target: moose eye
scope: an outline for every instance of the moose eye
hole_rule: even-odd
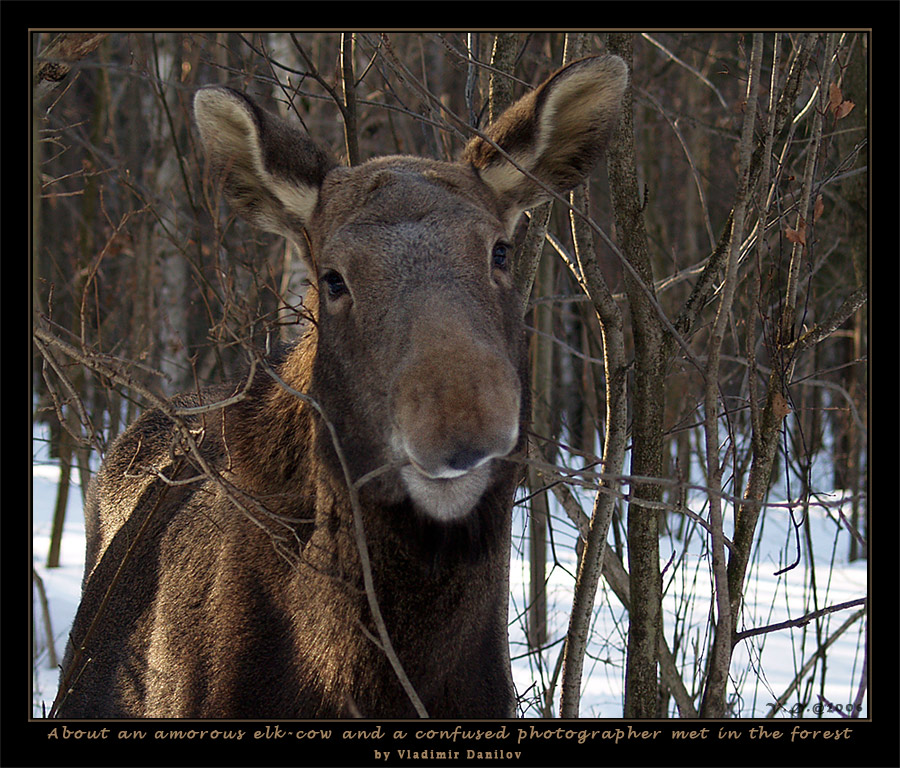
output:
[[[509,256],[511,248],[508,244],[502,241],[498,241],[493,247],[491,256],[493,268],[499,269],[505,272],[508,268]]]
[[[349,289],[340,274],[333,270],[329,270],[324,273],[320,279],[320,284],[324,289],[329,300],[336,300],[349,293]]]

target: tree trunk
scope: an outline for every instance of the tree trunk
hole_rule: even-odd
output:
[[[60,431],[58,454],[59,476],[47,562],[47,568],[59,568],[61,544],[70,485],[71,468],[73,456],[72,445],[72,437],[64,426]]]
[[[534,467],[528,473],[531,498],[531,513],[529,523],[529,569],[530,577],[527,628],[529,649],[538,650],[547,642],[547,603],[546,588],[547,530],[549,518],[548,496],[544,483]],[[553,359],[553,309],[545,303],[534,306],[534,325],[532,369],[532,430],[539,442],[552,435]],[[540,295],[553,293],[554,287],[555,261],[544,257],[539,264],[535,290]],[[549,443],[541,451],[546,461],[553,463],[556,452]]]
[[[662,471],[663,417],[665,406],[665,357],[664,328],[659,316],[653,285],[653,278],[642,215],[642,207],[635,170],[632,91],[629,87],[624,99],[622,120],[608,153],[609,176],[619,244],[627,262],[624,266],[626,287],[631,314],[635,349],[631,474],[645,477],[659,477]],[[658,536],[658,518],[655,508],[642,505],[641,501],[661,502],[661,486],[650,481],[632,484],[627,523],[628,552],[631,594],[639,598],[632,601],[627,652],[624,715],[631,718],[656,716],[658,691],[657,672],[658,647],[661,630],[661,593]],[[609,50],[622,56],[631,67],[633,39],[631,34],[609,34]]]

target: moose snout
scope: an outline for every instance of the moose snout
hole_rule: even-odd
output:
[[[513,450],[518,437],[518,429],[514,426],[505,436],[499,435],[489,444],[485,436],[478,435],[479,445],[474,447],[469,445],[456,448],[446,447],[439,442],[430,446],[423,440],[403,440],[402,446],[411,465],[425,477],[437,480],[445,480],[461,477],[480,468],[494,458],[505,456]]]
[[[415,382],[411,387],[398,411],[397,426],[399,440],[395,440],[412,465],[425,476],[434,479],[448,479],[461,476],[482,466],[492,459],[505,456],[512,451],[518,440],[519,395],[516,391],[502,392],[503,403],[478,390],[478,385],[465,385],[469,396],[442,397],[441,391],[424,391],[429,386],[424,382]]]
[[[394,402],[394,446],[413,470],[403,474],[409,492],[418,505],[438,517],[459,517],[474,505],[490,481],[490,460],[508,455],[518,442],[521,398],[521,386],[512,364],[489,350],[469,347],[452,351],[444,350],[420,358],[404,368],[397,379]]]

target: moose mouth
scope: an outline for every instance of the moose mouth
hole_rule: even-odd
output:
[[[420,474],[429,479],[436,480],[450,480],[462,477],[479,468],[490,460],[491,456],[483,452],[471,449],[460,449],[450,456],[446,463],[433,470],[429,470],[413,457],[411,452],[407,450],[408,459],[411,466],[415,468]]]
[[[489,484],[491,476],[490,458],[485,458],[469,471],[449,468],[441,470],[440,474],[429,474],[411,460],[401,468],[400,475],[408,493],[416,508],[433,519],[444,522],[450,522],[460,520],[467,516],[476,505]]]
[[[391,435],[389,441],[394,459],[399,463],[399,475],[405,490],[418,511],[433,520],[447,523],[462,520],[472,512],[491,483],[496,459],[506,456],[515,446],[519,432],[517,422],[503,434],[492,440],[460,440],[454,444],[448,440],[429,451],[422,441],[396,430]]]

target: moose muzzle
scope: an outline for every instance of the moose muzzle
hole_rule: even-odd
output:
[[[400,370],[395,386],[393,447],[400,460],[409,461],[400,473],[414,502],[420,510],[438,519],[451,520],[463,517],[474,507],[490,482],[492,460],[506,456],[515,448],[519,435],[521,387],[516,371],[502,348],[495,349],[463,333],[449,333],[444,326],[442,339],[429,345],[425,354],[412,353],[410,362]]]

